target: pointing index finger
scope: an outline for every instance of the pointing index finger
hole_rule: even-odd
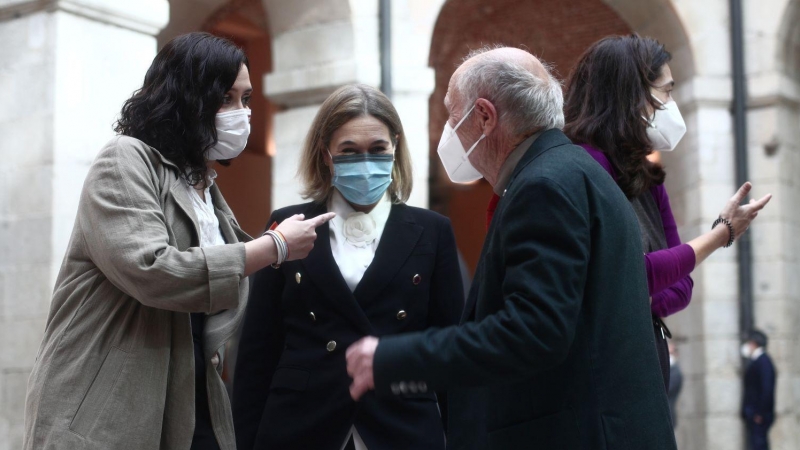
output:
[[[335,213],[331,212],[327,212],[329,213],[322,214],[311,219],[309,219],[309,223],[315,228],[316,228],[324,224],[330,220],[335,217]]]

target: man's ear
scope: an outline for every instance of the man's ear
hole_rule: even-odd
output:
[[[476,114],[478,119],[478,124],[482,131],[482,134],[489,136],[498,125],[498,116],[496,108],[489,100],[482,98],[477,98],[473,114]]]

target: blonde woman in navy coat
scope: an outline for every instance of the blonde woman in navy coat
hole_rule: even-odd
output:
[[[315,247],[304,261],[286,262],[278,268],[268,267],[255,275],[241,339],[235,373],[233,403],[238,449],[369,450],[393,449],[442,450],[446,445],[440,407],[441,397],[423,385],[404,385],[400,396],[379,397],[371,394],[354,403],[348,391],[351,380],[346,372],[345,349],[363,336],[381,336],[456,324],[460,316],[464,298],[453,231],[448,219],[433,212],[404,205],[412,188],[411,162],[398,114],[387,97],[371,86],[351,85],[339,89],[327,99],[316,116],[304,146],[300,171],[309,203],[274,211],[268,227],[300,213],[309,218],[330,211],[338,213],[328,226],[319,227]]]

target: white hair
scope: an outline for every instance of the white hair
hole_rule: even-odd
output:
[[[500,126],[513,135],[527,135],[537,129],[564,128],[563,101],[562,84],[551,74],[549,67],[544,63],[547,79],[541,79],[523,66],[500,55],[485,53],[503,46],[491,46],[472,51],[464,60],[480,55],[484,56],[463,69],[454,86],[465,101],[463,115],[473,106],[478,98],[484,98],[492,102],[498,112]]]

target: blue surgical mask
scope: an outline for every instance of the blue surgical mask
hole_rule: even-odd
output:
[[[392,182],[392,172],[394,160],[394,154],[354,154],[332,157],[334,172],[332,184],[336,187],[346,200],[356,205],[367,206],[378,202]]]

